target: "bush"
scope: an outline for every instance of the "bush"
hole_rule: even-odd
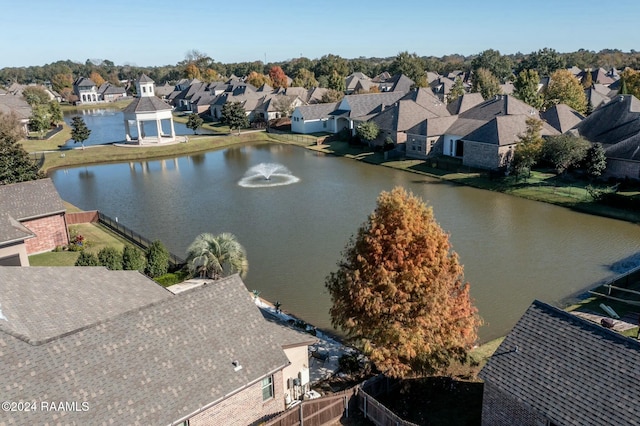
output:
[[[82,251],[79,256],[75,263],[75,266],[99,266],[99,263],[98,258],[95,254],[87,252],[88,251]]]
[[[123,270],[122,259],[122,254],[116,249],[112,247],[104,247],[99,251],[97,256],[99,264],[105,267],[110,270]]]
[[[140,250],[130,245],[126,245],[123,250],[122,257],[122,266],[124,270],[137,270],[143,273],[145,269],[147,261],[144,253]]]
[[[360,371],[361,367],[358,357],[358,355],[354,354],[343,354],[339,359],[339,367],[341,371],[347,374],[351,374],[356,373]]]
[[[88,245],[88,243],[82,235],[77,233],[77,231],[71,231],[70,236],[70,242],[68,246],[68,251],[83,251]]]
[[[167,273],[154,279],[154,281],[163,286],[166,287],[183,282],[189,276],[188,271],[181,270],[173,273]]]
[[[155,240],[149,247],[146,252],[147,266],[146,264],[145,272],[150,278],[158,277],[167,273],[169,268],[169,253],[167,249],[161,241]]]

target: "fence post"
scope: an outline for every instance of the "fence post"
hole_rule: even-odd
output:
[[[300,421],[300,426],[303,426],[304,422],[304,416],[303,405],[301,402],[300,407],[299,413]]]

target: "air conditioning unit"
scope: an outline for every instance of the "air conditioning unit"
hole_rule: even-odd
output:
[[[299,373],[298,375],[300,380],[300,384],[303,386],[309,383],[310,381],[309,369],[307,368],[303,368]]]

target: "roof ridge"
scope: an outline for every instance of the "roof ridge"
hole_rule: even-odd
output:
[[[558,316],[580,325],[591,329],[595,332],[619,341],[621,343],[626,343],[635,346],[640,350],[640,341],[626,336],[597,324],[579,317],[564,310],[553,306],[536,299],[531,305],[543,310],[548,313]]]

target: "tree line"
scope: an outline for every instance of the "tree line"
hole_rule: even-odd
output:
[[[205,53],[194,50],[187,52],[185,59],[174,65],[152,66],[143,67],[129,64],[117,65],[111,60],[87,60],[83,63],[63,60],[40,66],[18,67],[8,67],[0,69],[0,83],[7,84],[14,82],[25,84],[50,82],[54,89],[62,94],[65,88],[71,88],[75,77],[84,76],[92,78],[97,84],[108,82],[117,85],[122,81],[134,80],[144,73],[157,83],[174,82],[182,78],[197,78],[203,81],[216,81],[235,76],[248,76],[252,73],[268,76],[276,65],[288,76],[301,82],[300,87],[315,83],[319,87],[341,89],[330,80],[344,77],[355,72],[361,72],[371,77],[387,71],[393,74],[401,72],[413,79],[419,87],[424,85],[425,70],[445,75],[455,70],[468,71],[484,68],[490,70],[498,79],[502,80],[525,69],[534,69],[542,76],[547,76],[556,69],[575,66],[582,69],[599,67],[623,69],[627,67],[640,70],[640,53],[633,50],[626,52],[616,49],[606,49],[598,52],[582,49],[575,52],[561,53],[547,47],[528,54],[519,53],[502,55],[499,51],[490,49],[474,55],[419,56],[415,53],[401,52],[396,57],[376,58],[359,57],[351,59],[343,58],[338,55],[328,54],[316,59],[301,57],[279,62],[266,63],[262,61],[231,63],[225,64],[215,60]]]

